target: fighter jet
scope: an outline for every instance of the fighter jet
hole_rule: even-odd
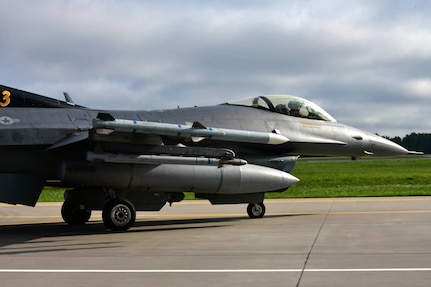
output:
[[[61,212],[65,222],[72,225],[83,224],[89,220],[92,210],[101,210],[104,223],[109,230],[127,230],[135,223],[136,211],[159,211],[166,203],[170,204],[184,200],[184,192],[192,192],[198,198],[207,199],[213,204],[248,204],[247,213],[252,218],[262,218],[265,212],[264,193],[285,191],[300,180],[290,174],[299,156],[346,156],[354,158],[364,156],[386,157],[410,154],[406,149],[382,137],[341,124],[319,106],[303,98],[285,95],[256,96],[212,106],[169,109],[149,111],[139,110],[120,111],[91,109],[75,104],[67,93],[63,101],[0,85],[0,202],[35,206],[44,186],[58,186],[66,189]]]

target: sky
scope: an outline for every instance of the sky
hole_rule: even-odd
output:
[[[326,0],[322,1],[225,1],[197,0],[193,1],[91,0],[70,1],[60,0],[0,0],[0,83],[6,85],[63,100],[63,91],[67,91],[77,104],[93,108],[110,109],[140,109],[144,110],[213,105],[244,98],[273,94],[289,94],[309,99],[322,107],[340,122],[357,128],[387,136],[404,136],[413,132],[431,133],[430,111],[431,99],[431,1]]]

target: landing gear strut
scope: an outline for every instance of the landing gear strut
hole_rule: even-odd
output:
[[[91,216],[91,210],[86,208],[85,205],[79,202],[72,200],[66,200],[63,204],[61,210],[61,214],[64,221],[70,225],[80,225],[84,224],[88,221]]]
[[[250,203],[247,208],[247,212],[250,218],[261,218],[264,216],[266,209],[264,204],[262,203]]]
[[[102,216],[105,226],[109,229],[116,231],[124,231],[130,228],[135,222],[136,216],[136,212],[135,208],[131,202],[125,199],[121,198],[116,198],[111,200],[106,203],[103,209]]]

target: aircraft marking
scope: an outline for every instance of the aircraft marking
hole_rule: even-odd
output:
[[[418,268],[351,268],[347,269],[341,268],[315,269],[241,269],[123,269],[125,270],[119,269],[0,269],[0,273],[282,273],[305,272],[326,273],[349,272],[425,272],[431,271],[431,268],[427,267],[420,267]]]
[[[0,119],[0,124],[5,125],[11,125],[18,121],[16,120],[6,116],[1,116]]]
[[[7,90],[3,90],[5,91],[2,91],[2,95],[3,95],[2,101],[0,101],[0,107],[5,107],[9,105],[11,100],[10,97],[11,93]]]

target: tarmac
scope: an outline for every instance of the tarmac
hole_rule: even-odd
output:
[[[206,201],[187,201],[165,207],[159,212],[139,212],[136,225],[126,232],[111,232],[106,230],[101,220],[101,213],[95,211],[88,224],[81,226],[69,226],[62,222],[60,214],[61,203],[40,203],[35,208],[0,204],[0,286],[206,286],[350,286],[429,286],[431,279],[431,197],[391,197],[383,198],[284,199],[276,200],[266,200],[266,216],[261,219],[249,219],[246,213],[246,205],[228,205],[212,206]]]

